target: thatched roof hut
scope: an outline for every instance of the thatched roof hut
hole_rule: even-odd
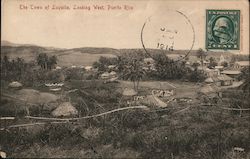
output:
[[[65,102],[61,104],[53,111],[52,110],[52,115],[56,117],[69,116],[73,116],[78,114],[78,113],[77,109],[73,106],[72,105],[70,102]]]
[[[207,84],[205,85],[204,86],[200,88],[199,92],[203,94],[211,94],[216,93],[216,91],[211,85]]]
[[[130,88],[125,88],[122,94],[125,96],[132,96],[137,95],[137,93],[134,89]]]
[[[23,85],[19,82],[15,81],[13,82],[11,82],[8,86],[11,88],[22,88]]]

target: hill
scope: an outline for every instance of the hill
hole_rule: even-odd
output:
[[[1,56],[7,55],[9,58],[14,59],[18,57],[22,58],[26,61],[34,61],[39,53],[46,53],[50,55],[55,55],[58,59],[58,65],[63,66],[80,65],[84,66],[91,65],[96,61],[102,56],[107,57],[115,57],[118,55],[125,53],[142,52],[146,52],[142,48],[134,49],[123,49],[105,48],[85,47],[79,48],[65,49],[50,47],[43,47],[35,45],[27,44],[16,44],[6,41],[1,41]],[[176,50],[172,51],[163,51],[167,54],[172,58],[176,58],[180,56],[185,56],[188,51],[186,50]],[[218,58],[223,54],[226,59],[230,58],[232,54],[230,53],[210,52],[209,50],[208,54],[208,58],[211,56]],[[162,50],[152,49],[148,49],[147,51],[152,54],[156,53],[163,52]],[[197,50],[190,50],[189,56],[193,59],[195,57]]]

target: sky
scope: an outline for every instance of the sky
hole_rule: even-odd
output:
[[[143,41],[146,47],[157,47],[158,42],[165,38],[164,42],[169,44],[168,47],[174,42],[176,49],[191,49],[205,48],[206,9],[236,9],[241,10],[241,49],[233,52],[240,53],[249,54],[249,2],[246,0],[222,0],[218,1],[212,0],[183,0],[179,1],[161,0],[152,1],[146,0],[127,1],[119,0],[115,1],[83,0],[27,0],[2,0],[1,17],[2,26],[1,35],[1,40],[4,40],[20,44],[31,44],[61,48],[94,47],[129,48],[142,48],[141,37],[141,31],[144,23],[146,22],[143,32]],[[53,6],[65,8],[69,7],[71,9],[52,9]],[[94,8],[94,6],[104,6],[104,10]],[[169,32],[163,34],[160,29],[168,29]],[[117,9],[109,10],[109,6]],[[73,9],[76,7],[84,8],[86,9]],[[181,16],[176,10],[184,14]],[[166,41],[166,37],[170,39],[170,41]],[[178,33],[173,33],[176,29]],[[89,6],[90,10],[87,9]]]

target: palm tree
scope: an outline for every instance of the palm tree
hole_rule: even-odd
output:
[[[38,55],[37,60],[38,65],[40,65],[42,69],[47,69],[48,67],[48,57],[46,53],[42,53]]]
[[[48,62],[48,68],[51,69],[57,64],[57,58],[54,54],[53,56],[49,57]]]
[[[201,48],[199,49],[198,50],[196,56],[201,59],[201,64],[203,69],[203,67],[204,61],[207,55],[207,53],[203,50]]]

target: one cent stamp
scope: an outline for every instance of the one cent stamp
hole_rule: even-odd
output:
[[[214,49],[233,50],[239,50],[240,48],[240,10],[206,10],[206,48],[209,49]]]

